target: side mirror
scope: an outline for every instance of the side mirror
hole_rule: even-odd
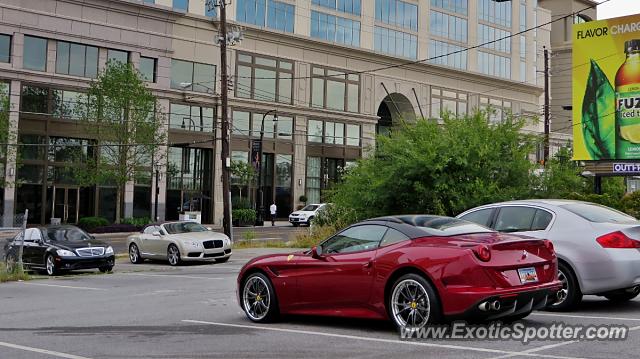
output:
[[[154,236],[159,236],[157,237],[161,236],[161,235],[160,231],[154,231],[150,233]]]
[[[311,248],[311,254],[312,258],[319,259],[321,258],[322,252],[322,247],[320,246],[315,246]]]

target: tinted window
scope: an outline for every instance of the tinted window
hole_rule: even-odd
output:
[[[108,60],[118,61],[125,64],[128,63],[128,52],[124,51],[108,49]]]
[[[0,62],[4,62],[6,63],[10,62],[11,46],[11,36],[7,35],[0,35]]]
[[[44,71],[46,70],[47,50],[47,40],[45,39],[34,37],[28,36],[24,36],[24,46],[23,67],[27,69],[33,70]]]
[[[180,222],[176,223],[172,223],[166,224],[163,226],[168,234],[177,234],[195,232],[204,232],[208,230],[205,227],[197,223],[193,222]]]
[[[301,211],[314,211],[320,206],[316,205],[309,205],[305,206],[302,210],[301,208]]]
[[[538,230],[545,230],[551,221],[552,219],[552,214],[544,210],[538,209],[536,212],[533,222],[531,230],[535,231]]]
[[[402,216],[396,218],[406,223],[424,231],[428,236],[450,236],[475,233],[488,233],[493,232],[492,230],[474,223],[459,219],[439,216]]]
[[[476,223],[485,226],[489,226],[491,217],[493,210],[492,208],[486,209],[479,210],[472,212],[460,217],[460,219],[467,221]]]
[[[608,207],[589,203],[573,203],[559,206],[589,221],[602,223],[603,222],[633,222],[638,221],[633,217],[629,216],[621,212],[615,210]]]
[[[322,249],[323,253],[344,253],[368,250],[377,248],[387,228],[388,227],[377,225],[363,225],[361,226],[351,227],[322,243]]]
[[[80,229],[76,227],[54,227],[47,229],[47,236],[50,241],[86,241],[92,239],[87,233]]]
[[[380,244],[380,248],[381,247],[389,245],[403,241],[408,240],[409,238],[400,232],[394,229],[390,228],[389,228],[385,234]]]
[[[153,58],[141,57],[140,59],[139,70],[141,74],[143,79],[149,82],[155,82],[156,72],[156,60]]]
[[[523,207],[501,207],[497,216],[494,227],[497,231],[506,232],[510,232],[527,231],[531,230],[533,221],[537,211],[535,208]]]

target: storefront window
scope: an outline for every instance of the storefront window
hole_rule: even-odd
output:
[[[277,206],[279,214],[279,217],[284,217],[292,212],[292,192],[291,188],[292,170],[292,155],[276,154],[276,197],[275,202]]]
[[[307,157],[306,184],[306,189],[307,203],[320,203],[321,179],[321,157]]]

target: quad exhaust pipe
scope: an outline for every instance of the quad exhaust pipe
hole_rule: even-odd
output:
[[[478,308],[482,311],[496,311],[500,310],[501,306],[500,302],[497,300],[493,300],[495,301],[486,301],[479,304]]]

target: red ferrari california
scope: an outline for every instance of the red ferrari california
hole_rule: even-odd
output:
[[[398,327],[419,328],[431,323],[460,318],[487,320],[516,320],[527,316],[533,310],[541,308],[561,297],[561,284],[557,279],[557,261],[553,246],[549,241],[499,233],[482,226],[454,218],[425,215],[408,215],[377,218],[354,224],[322,242],[311,250],[289,254],[279,254],[257,257],[248,262],[241,270],[238,277],[238,300],[249,319],[255,322],[273,321],[280,314],[322,315],[382,319],[392,319]]]

